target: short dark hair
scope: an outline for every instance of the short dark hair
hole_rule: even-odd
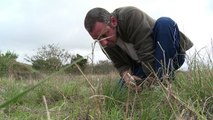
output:
[[[94,8],[89,11],[88,12],[86,15],[84,22],[84,26],[87,31],[90,32],[91,32],[96,22],[103,22],[107,24],[111,23],[110,22],[111,13],[110,13],[106,10],[103,8],[102,8],[96,7],[98,8]]]

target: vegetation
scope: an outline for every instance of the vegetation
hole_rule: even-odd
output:
[[[72,56],[71,59],[71,63],[70,64],[66,64],[65,67],[67,67],[65,70],[65,71],[68,75],[69,73],[74,74],[80,73],[78,69],[75,65],[69,65],[72,64],[76,64],[80,67],[83,72],[87,66],[87,59],[84,59],[83,56],[82,56],[78,54],[76,56]]]
[[[167,119],[211,120],[213,117],[213,70],[211,66],[213,64],[207,64],[195,58],[189,62],[190,70],[185,72],[181,71],[177,71],[175,81],[170,81],[164,80],[164,82],[159,82],[150,86],[143,85],[142,91],[138,92],[118,85],[119,75],[112,69],[112,65],[107,61],[101,61],[93,67],[88,64],[82,64],[87,67],[85,69],[77,63],[85,59],[79,55],[72,58],[74,60],[69,65],[65,65],[58,70],[54,71],[52,74],[44,76],[40,79],[34,78],[16,79],[3,75],[0,80],[0,119],[9,120],[24,119],[29,120],[33,119],[74,120],[93,120],[100,119],[113,120],[128,119],[133,120],[156,119],[169,120]],[[21,66],[25,66],[21,71],[36,71],[30,66],[26,66],[20,63],[13,68],[21,68]],[[64,72],[68,69],[66,68],[79,70],[78,74],[70,72]],[[97,70],[100,68],[108,71],[101,72]],[[71,66],[75,66],[76,67],[68,68]],[[93,69],[93,72],[88,70]]]
[[[212,94],[213,86],[213,80],[212,73],[208,73],[208,77],[204,71],[198,77],[196,72],[186,73],[178,73],[178,76],[176,80],[165,88],[161,85],[144,88],[142,92],[136,93],[127,89],[120,90],[115,80],[119,77],[115,74],[90,76],[87,77],[95,88],[95,91],[90,90],[92,89],[85,80],[82,75],[78,75],[70,77],[63,75],[52,78],[47,82],[46,82],[22,97],[19,98],[9,105],[1,109],[0,116],[4,119],[47,119],[48,117],[52,119],[125,119],[208,119],[212,118],[213,100]],[[18,94],[22,93],[25,90],[36,85],[39,81],[18,81],[5,79],[1,79],[1,95],[0,99],[1,103],[9,100]],[[48,108],[44,108],[46,104]]]
[[[154,86],[146,87],[139,93],[123,88],[119,88],[117,84],[118,75],[113,73],[106,75],[91,75],[87,76],[90,82],[93,87],[91,87],[82,75],[75,75],[71,77],[64,75],[57,75],[39,86],[23,96],[16,99],[11,103],[0,109],[0,118],[5,120],[26,119],[80,119],[124,119],[168,119],[211,119],[213,116],[213,74],[209,72],[207,76],[206,71],[197,71],[201,73],[193,72],[179,72],[177,76],[176,80],[166,86],[159,84]],[[1,104],[28,89],[39,83],[39,81],[32,80],[28,81],[22,80],[18,81],[4,78],[0,80],[0,102]]]
[[[51,73],[57,71],[62,68],[62,65],[65,64],[69,63],[71,62],[71,58],[72,56],[69,52],[64,49],[60,49],[57,45],[53,44],[50,44],[46,46],[42,46],[41,48],[38,48],[36,55],[34,55],[31,57],[28,56],[26,59],[28,62],[32,63],[32,68],[33,68],[40,71],[47,73]]]
[[[14,63],[18,56],[16,54],[9,51],[8,51],[4,54],[0,52],[0,76],[4,76],[8,75],[8,73],[12,63]]]
[[[29,65],[17,62],[16,60],[18,56],[18,55],[12,52],[8,51],[5,54],[1,53],[0,54],[0,77],[4,77],[18,79],[16,80],[24,79],[35,78],[39,76],[38,72],[32,70],[31,66]]]

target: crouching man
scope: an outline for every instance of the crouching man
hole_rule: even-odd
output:
[[[158,80],[162,80],[165,73],[169,76],[169,79],[174,79],[174,71],[181,67],[185,60],[185,52],[193,46],[193,44],[178,28],[177,24],[171,18],[167,17],[161,17],[156,20],[151,17],[136,7],[129,6],[115,9],[112,13],[109,12],[103,8],[94,8],[89,11],[86,15],[84,22],[85,27],[88,32],[93,39],[100,43],[102,49],[109,59],[111,59],[114,65],[120,74],[121,78],[120,83],[123,85],[125,82],[127,86],[134,84],[139,85],[146,79],[151,76],[157,77]]]

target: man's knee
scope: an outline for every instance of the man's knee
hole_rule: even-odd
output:
[[[170,26],[175,26],[176,24],[171,18],[167,17],[161,17],[159,18],[158,18],[155,24],[156,24],[156,27],[164,28]]]

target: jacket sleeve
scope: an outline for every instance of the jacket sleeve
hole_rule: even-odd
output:
[[[155,20],[148,16],[147,14],[136,8],[129,13],[125,16],[126,21],[127,20],[123,28],[125,32],[123,33],[126,35],[125,37],[127,41],[125,41],[133,44],[139,59],[139,61],[142,65],[143,70],[147,76],[152,70],[152,67],[154,63],[154,46],[152,36],[152,29],[154,25]]]
[[[132,61],[126,53],[121,50],[118,46],[113,46],[115,47],[107,48],[108,47],[104,48],[103,52],[105,53],[109,60],[110,59],[113,63],[113,64],[118,71],[121,76],[123,72],[131,68],[131,65]]]
[[[193,45],[192,41],[183,33],[180,31],[180,42],[181,52],[184,52],[190,49]]]

